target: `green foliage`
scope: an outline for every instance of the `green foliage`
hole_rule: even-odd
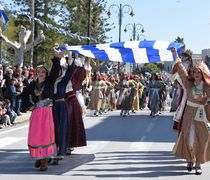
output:
[[[19,31],[19,27],[16,27],[15,24],[15,18],[12,16],[11,16],[9,11],[6,12],[8,16],[10,16],[7,26],[6,30],[3,31],[3,33],[7,38],[15,42],[16,41],[18,41],[18,37],[17,35]],[[14,64],[14,52],[13,48],[12,48],[5,43],[2,43],[2,53],[3,63],[7,62],[6,61],[10,63],[10,64]],[[3,25],[1,22],[1,29],[3,30]]]
[[[66,29],[71,30],[72,33],[76,33],[80,35],[87,36],[88,22],[88,0],[69,1],[67,0],[66,4],[66,8],[68,12],[69,12],[67,17],[61,20],[62,25],[63,23],[63,28]],[[91,3],[91,8],[90,29],[90,37],[94,39],[99,39],[100,42],[104,42],[106,38],[105,33],[106,32],[110,30],[110,29],[106,28],[110,25],[108,24],[107,23],[107,19],[100,16],[105,12],[105,4],[104,0],[92,0]],[[65,43],[76,45],[80,44],[85,44],[88,42],[85,40],[81,41],[73,39],[66,39]],[[91,42],[89,43],[95,44],[98,42]]]
[[[184,44],[184,38],[182,38],[178,36],[175,40],[176,42]]]
[[[147,72],[152,73],[160,72],[161,70],[160,66],[159,68],[157,64],[151,63],[148,63],[144,64],[141,68],[141,72],[143,73]]]
[[[184,42],[184,38],[182,38],[178,36],[175,40],[175,41],[179,43],[186,44]],[[188,49],[186,49],[186,52],[190,54],[191,56],[193,54],[192,50]]]
[[[35,17],[39,19],[45,23],[51,24],[56,27],[63,29],[72,33],[76,33],[82,36],[87,36],[87,32],[88,4],[88,0],[79,0],[75,1],[65,0],[35,0]],[[34,66],[44,63],[50,66],[50,60],[53,55],[52,50],[55,43],[61,44],[80,45],[88,43],[86,40],[79,41],[81,40],[71,38],[58,33],[57,31],[41,26],[35,22],[35,39],[39,29],[43,30],[46,38],[45,41],[40,44],[34,48]],[[30,0],[13,0],[13,5],[17,7],[12,13],[19,17],[15,18],[10,14],[10,23],[5,33],[9,39],[13,41],[18,40],[18,34],[20,25],[24,25],[28,29],[30,29],[30,23],[28,18],[24,14],[30,15]],[[106,38],[105,33],[106,31],[110,30],[108,26],[106,18],[103,18],[102,15],[105,11],[105,6],[106,4],[104,0],[91,0],[91,18],[90,22],[91,28],[91,37],[95,39],[100,39],[100,42],[104,42]],[[26,53],[24,57],[24,64],[29,64],[29,53]],[[12,55],[14,52],[10,47]],[[97,43],[96,41],[91,43]]]

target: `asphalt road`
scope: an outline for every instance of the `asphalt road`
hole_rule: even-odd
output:
[[[119,111],[109,112],[98,117],[93,117],[90,111],[85,119],[84,119],[88,143],[87,147],[76,148],[72,155],[68,156],[57,166],[50,165],[48,171],[42,172],[34,168],[34,160],[29,157],[27,145],[28,121],[24,122],[13,127],[2,129],[0,131],[0,180],[43,180],[66,179],[70,180],[101,179],[123,180],[132,179],[172,179],[179,180],[210,179],[210,164],[203,165],[203,174],[200,176],[195,175],[193,170],[190,174],[186,170],[186,164],[184,160],[176,159],[172,152],[172,149],[177,138],[177,133],[172,131],[172,114],[166,111],[162,114],[154,118],[150,117],[148,110],[144,110],[126,117],[119,117]]]

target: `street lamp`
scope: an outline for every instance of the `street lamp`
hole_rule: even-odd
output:
[[[138,34],[137,37],[138,42],[140,40],[146,40],[146,36],[143,34]]]
[[[144,28],[142,24],[137,24],[133,23],[133,24],[130,23],[126,25],[124,31],[125,32],[129,31],[128,30],[132,31],[132,40],[134,40],[135,41],[137,36],[137,38],[138,41],[142,36],[145,37],[144,40],[145,39],[147,38],[146,37],[142,34],[138,34],[136,33],[138,33],[139,30],[141,33],[144,33],[145,32]],[[138,35],[136,36],[136,34]]]
[[[121,42],[121,32],[122,20],[123,14],[129,13],[129,14],[132,18],[134,15],[133,9],[132,6],[131,6],[128,4],[123,5],[121,3],[119,7],[117,4],[113,4],[110,6],[109,7],[107,14],[110,18],[111,14],[111,10],[116,10],[113,12],[118,13],[119,25],[119,42]],[[120,64],[118,61],[118,74],[120,71]]]
[[[139,39],[140,41],[140,38],[143,40],[147,39],[146,38],[144,34],[143,33],[145,32],[144,28],[142,24],[140,24],[130,23],[126,25],[124,31],[125,32],[129,31],[128,30],[132,31],[132,36],[131,40],[135,41],[136,40],[136,36],[138,41]],[[135,64],[134,62],[133,67],[133,71],[136,67]],[[130,65],[130,70],[132,73],[131,67],[132,65]],[[141,34],[138,34],[138,32],[141,32]],[[136,35],[137,33],[137,36]],[[138,65],[137,66],[138,68]]]

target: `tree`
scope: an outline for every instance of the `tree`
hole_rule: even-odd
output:
[[[68,29],[69,30],[73,33],[77,33],[77,34],[85,36],[87,33],[87,28],[88,8],[88,1],[86,0],[69,1],[67,0],[66,3],[66,8],[68,12],[68,16],[61,21],[62,24],[64,29]],[[106,37],[105,32],[109,31],[112,29],[108,28],[109,24],[107,23],[107,19],[102,17],[102,15],[105,11],[105,8],[106,4],[104,0],[93,0],[91,1],[91,5],[90,32],[90,37],[94,39],[98,40],[98,42],[105,42]],[[73,45],[82,44],[86,44],[86,40],[79,41],[74,39],[68,39],[67,38],[66,43]],[[92,41],[91,44],[96,44],[97,42]]]
[[[63,44],[64,40],[63,42],[64,37],[57,32],[46,27],[44,27],[40,26],[35,20],[35,36],[39,35],[38,34],[39,29],[43,29],[44,33],[46,37],[45,41],[39,46],[34,48],[34,66],[41,63],[50,64],[50,61],[52,49],[56,41],[57,42]],[[34,16],[42,21],[42,22],[51,24],[56,27],[61,27],[55,19],[56,19],[56,17],[60,15],[60,11],[58,11],[58,8],[62,9],[63,1],[64,0],[36,0],[34,6]],[[28,19],[24,16],[25,14],[30,16],[30,6],[31,0],[14,0],[14,4],[18,6],[20,8],[14,11],[18,16],[15,23],[20,25],[22,24],[29,28],[30,23]],[[26,61],[24,62],[28,63],[29,58],[29,54],[26,54],[25,57]]]
[[[176,42],[184,44],[184,38],[182,38],[178,36],[175,40]]]
[[[34,6],[35,12],[34,16],[39,19],[44,23],[52,24],[55,27],[83,36],[87,36],[87,32],[88,0],[79,0],[75,1],[65,0],[36,0]],[[35,20],[35,38],[36,38],[38,30],[41,29],[43,30],[46,38],[44,42],[40,45],[34,48],[34,66],[41,63],[50,64],[50,60],[52,53],[52,49],[55,43],[62,44],[78,45],[86,44],[87,40],[83,40],[72,38],[68,36],[60,34],[56,31],[46,27],[40,26]],[[106,19],[101,16],[105,11],[106,2],[103,0],[91,0],[91,22],[90,20],[91,28],[91,37],[99,41],[92,41],[91,43],[95,44],[99,42],[102,43],[105,41],[106,37],[105,32],[109,31],[110,29]],[[13,5],[17,7],[14,12],[19,17],[15,19],[16,27],[22,25],[29,29],[30,27],[30,22],[28,18],[23,14],[30,15],[30,4],[31,0],[14,0]],[[25,63],[29,63],[29,54],[25,54]]]
[[[142,73],[149,72],[150,73],[154,73],[159,72],[162,70],[159,68],[158,67],[156,64],[152,63],[147,63],[142,66],[144,67],[141,67],[141,69]]]
[[[175,40],[176,42],[181,43],[185,45],[184,40],[185,39],[178,36]],[[191,55],[194,53],[189,49],[185,49],[186,52]],[[185,46],[183,47],[185,48]]]

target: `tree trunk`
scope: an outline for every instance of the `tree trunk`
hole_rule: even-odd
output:
[[[34,0],[30,0],[30,6],[31,20],[31,25],[30,23],[31,29],[31,41],[33,44],[34,40],[34,34],[35,24],[34,20],[35,6],[34,8],[35,4],[34,6]],[[30,66],[33,67],[33,52],[34,50],[33,45],[30,51]]]

